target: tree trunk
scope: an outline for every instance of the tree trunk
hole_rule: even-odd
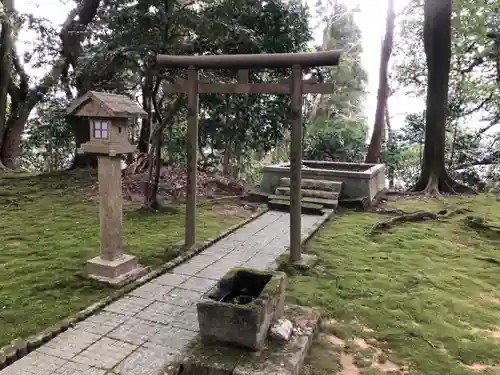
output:
[[[62,75],[66,76],[70,65],[75,72],[77,70],[78,60],[83,51],[82,44],[86,37],[86,33],[83,32],[92,21],[96,15],[100,4],[100,0],[82,0],[78,7],[73,10],[72,17],[67,19],[63,26],[60,36],[63,44],[63,49],[62,53],[65,60],[64,70]],[[76,119],[71,116],[67,118],[68,125],[72,131],[75,138],[75,157],[72,164],[71,169],[80,168],[97,168],[97,159],[96,155],[78,154],[77,151],[81,144],[90,140],[88,123],[80,119]],[[78,96],[84,95],[87,91],[91,89],[91,83],[84,73],[76,78],[76,85]]]
[[[226,145],[223,156],[223,162],[222,164],[223,170],[222,172],[224,176],[228,177],[232,175],[232,155],[231,142],[229,139],[226,144]]]
[[[445,128],[448,104],[448,92],[451,55],[451,22],[452,0],[425,0],[424,7],[424,47],[426,55],[428,74],[428,83],[426,103],[426,116],[425,137],[421,175],[414,189],[416,191],[423,191],[429,195],[438,196],[440,192],[454,193],[463,192],[473,192],[473,190],[457,183],[451,179],[445,168]]]
[[[145,153],[149,152],[150,137],[150,133],[149,122],[146,118],[141,120],[141,125],[138,143],[138,151],[141,153]]]
[[[138,149],[140,153],[147,153],[149,150],[150,138],[151,134],[152,100],[153,91],[152,88],[152,78],[151,74],[146,67],[146,76],[145,81],[142,87],[142,102],[144,111],[148,114],[148,117],[142,119],[138,145]]]
[[[157,129],[153,147],[150,150],[149,157],[148,180],[148,184],[146,187],[146,193],[145,206],[149,209],[156,211],[160,208],[160,205],[158,199],[159,182],[160,178],[162,162],[161,158],[161,154],[162,142],[164,126],[160,125]]]
[[[77,151],[83,143],[90,141],[90,137],[89,130],[88,120],[80,117],[71,116],[66,119],[71,128],[74,134],[75,138],[75,146],[76,150],[71,169],[82,168],[97,168],[97,156],[94,154],[79,154]]]
[[[7,123],[2,144],[1,157],[2,164],[7,168],[14,169],[19,165],[19,159],[21,155],[20,149],[21,139],[27,119],[31,110],[29,110],[18,117],[14,116],[10,117]]]
[[[384,129],[384,111],[388,97],[388,66],[392,51],[393,43],[393,34],[394,30],[395,16],[393,0],[388,0],[385,36],[382,45],[379,73],[379,84],[377,96],[377,103],[374,126],[371,139],[366,156],[365,162],[373,164],[379,163],[380,159],[381,147]]]
[[[81,22],[80,25],[89,18],[91,19],[96,15],[92,11],[95,4],[99,5],[99,0],[86,0],[79,3],[78,6],[69,13],[62,27],[60,35],[63,42],[63,55],[57,59],[49,72],[45,75],[37,86],[28,90],[28,77],[22,66],[16,53],[13,53],[14,64],[16,72],[20,79],[19,87],[15,87],[15,76],[11,74],[9,85],[9,93],[11,93],[11,111],[2,140],[0,154],[1,161],[7,168],[16,168],[18,163],[21,152],[20,151],[21,139],[27,119],[34,108],[51,88],[55,85],[62,76],[67,68],[67,57],[66,52],[69,47],[68,40],[78,34],[78,38],[83,38],[85,34],[79,33],[71,32],[75,22]],[[79,21],[74,20],[78,16]],[[97,5],[94,10],[97,11]]]
[[[390,119],[390,115],[388,105],[386,105],[385,108],[385,120],[387,132],[387,148],[390,152],[391,151],[393,146],[393,135],[391,123]],[[389,165],[388,168],[388,172],[389,188],[393,189],[394,187],[394,178],[395,170],[394,165]]]
[[[14,5],[13,0],[4,0],[3,5],[6,16],[1,24],[2,30],[1,29],[0,51],[0,150],[2,149],[2,145],[6,129],[7,113],[7,97],[12,65],[12,58],[13,46],[12,33],[11,16],[14,9]],[[0,169],[5,168],[0,157]]]

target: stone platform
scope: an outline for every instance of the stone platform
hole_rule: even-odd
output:
[[[314,337],[318,330],[320,318],[319,313],[311,309],[293,305],[285,306],[283,317],[291,321],[294,327],[294,332],[289,342],[283,343],[268,341],[267,345],[262,351],[254,352],[217,345],[205,345],[197,338],[188,344],[177,363],[172,364],[169,368],[165,370],[164,375],[198,375],[202,374],[221,375],[298,375],[307,354],[312,344]]]
[[[287,250],[289,243],[289,214],[282,212],[267,212],[173,270],[147,283],[107,306],[104,310],[77,324],[34,351],[0,371],[0,375],[159,375],[198,333],[196,305],[202,294],[212,288],[220,278],[232,268],[240,266],[263,269],[273,266],[277,257]],[[306,237],[326,217],[302,215],[302,237]]]

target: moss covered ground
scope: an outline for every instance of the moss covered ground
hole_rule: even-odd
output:
[[[307,245],[306,251],[316,254],[319,260],[316,266],[306,273],[291,278],[288,293],[289,301],[302,305],[319,307],[323,320],[323,332],[315,344],[303,373],[305,375],[363,375],[386,374],[439,375],[500,374],[500,242],[500,233],[495,230],[476,230],[465,224],[465,217],[469,215],[492,225],[500,225],[500,203],[495,195],[479,195],[472,197],[449,197],[439,200],[418,198],[402,199],[387,202],[385,209],[411,211],[423,210],[437,213],[441,209],[467,208],[471,212],[444,219],[401,224],[375,235],[368,234],[375,222],[388,219],[392,215],[363,212],[340,213],[322,228]]]
[[[87,171],[35,175],[0,175],[0,347],[15,338],[22,337],[38,332],[110,293],[111,289],[83,278],[82,274],[87,260],[97,255],[99,250],[99,231],[98,204],[95,199],[89,199],[89,187],[95,183],[95,176]],[[168,261],[172,256],[170,250],[184,238],[184,207],[180,204],[172,206],[168,212],[152,213],[141,209],[135,205],[127,204],[124,209],[123,223],[125,251],[138,257],[141,263],[154,267]],[[197,213],[197,239],[202,242],[250,216],[251,212],[238,208],[232,209],[227,202],[213,205],[201,204]]]

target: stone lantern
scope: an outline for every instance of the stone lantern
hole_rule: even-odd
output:
[[[123,249],[122,216],[122,196],[121,155],[133,153],[136,149],[128,140],[128,119],[135,118],[143,118],[148,115],[137,103],[126,96],[100,92],[90,91],[73,102],[66,110],[67,115],[87,118],[91,140],[82,144],[76,152],[96,154],[98,163],[98,177],[100,201],[100,255],[87,262],[87,271],[90,278],[116,285],[121,285],[144,274],[148,269],[139,265],[135,256],[124,254]]]

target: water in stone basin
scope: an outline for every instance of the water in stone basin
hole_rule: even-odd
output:
[[[258,298],[266,285],[271,279],[271,275],[251,273],[251,272],[240,270],[233,275],[230,279],[221,281],[218,289],[212,294],[208,296],[210,299],[225,303],[238,304],[244,305],[249,303]]]

